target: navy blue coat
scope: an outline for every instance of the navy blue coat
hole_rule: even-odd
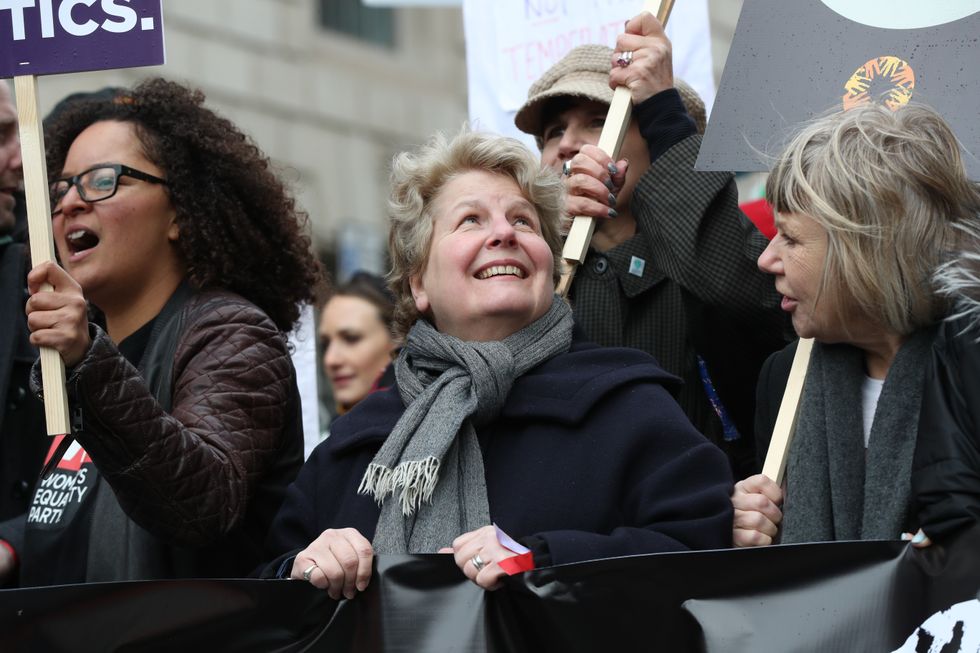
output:
[[[569,353],[554,357],[516,380],[500,417],[478,430],[485,466],[491,519],[513,538],[529,537],[544,543],[552,564],[642,553],[730,547],[732,534],[731,477],[725,454],[698,433],[663,385],[677,382],[644,353],[626,348],[600,348],[590,343],[575,343]],[[280,558],[266,569],[273,574],[283,559],[305,547],[328,528],[354,527],[371,540],[380,511],[373,499],[356,491],[366,468],[404,410],[397,387],[371,395],[332,425],[330,438],[317,447],[291,487],[270,532],[271,553]]]

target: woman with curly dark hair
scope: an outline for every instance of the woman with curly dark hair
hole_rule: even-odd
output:
[[[47,125],[53,228],[61,265],[42,263],[30,273],[27,312],[34,345],[56,348],[68,368],[68,391],[75,422],[74,439],[54,440],[49,457],[50,473],[39,482],[22,529],[5,527],[0,533],[9,545],[0,554],[11,568],[11,549],[19,555],[21,585],[196,576],[244,576],[258,562],[266,529],[303,458],[299,398],[285,337],[299,317],[299,303],[310,301],[319,273],[296,205],[260,150],[231,123],[203,106],[203,94],[158,78],[113,95],[74,102]],[[101,318],[89,322],[89,303]],[[46,282],[54,291],[38,292]]]

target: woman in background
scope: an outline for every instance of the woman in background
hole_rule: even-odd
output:
[[[367,272],[357,272],[345,283],[337,287],[322,309],[319,327],[319,336],[323,352],[323,367],[330,384],[338,414],[344,414],[376,388],[389,386],[391,381],[381,382],[383,374],[389,367],[393,356],[397,349],[397,342],[393,335],[394,298],[382,279]]]

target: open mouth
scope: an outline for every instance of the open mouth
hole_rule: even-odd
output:
[[[93,248],[97,246],[100,240],[97,235],[85,228],[79,228],[68,233],[65,238],[67,247],[72,254],[76,254]]]
[[[520,279],[525,278],[526,273],[515,265],[495,265],[487,268],[477,273],[476,277],[481,280],[487,279],[498,276],[514,276]]]

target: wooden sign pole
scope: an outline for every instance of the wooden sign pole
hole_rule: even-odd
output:
[[[595,229],[595,218],[577,215],[573,220],[570,230],[564,244],[562,255],[564,264],[562,275],[556,291],[563,297],[567,297],[577,266],[583,263]],[[615,161],[618,157],[631,118],[632,106],[631,94],[628,88],[622,86],[615,89],[614,93],[597,146]],[[644,9],[657,17],[661,24],[665,27],[675,0],[645,0]]]
[[[780,486],[783,482],[788,452],[794,436],[800,401],[814,341],[810,338],[801,338],[798,343],[770,443],[767,453],[762,473]]]
[[[27,203],[29,236],[32,265],[54,260],[53,234],[51,224],[51,214],[43,132],[37,97],[37,78],[33,75],[14,76],[15,92],[19,125],[26,199]],[[46,426],[48,435],[67,435],[70,431],[69,411],[67,398],[65,368],[59,353],[55,349],[42,347],[40,351],[41,369],[43,383]],[[53,288],[47,283],[42,291],[49,291]]]

